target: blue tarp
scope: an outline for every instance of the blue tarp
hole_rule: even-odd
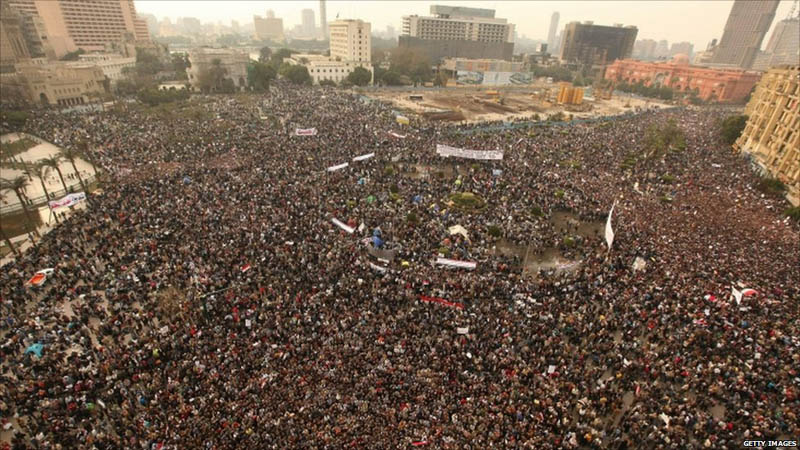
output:
[[[37,357],[41,357],[42,356],[43,344],[37,342],[37,343],[33,344],[27,348],[24,354],[32,353],[36,355]]]

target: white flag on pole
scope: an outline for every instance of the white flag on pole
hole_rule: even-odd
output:
[[[742,296],[743,296],[742,292],[738,290],[733,286],[732,287],[732,294],[738,306],[741,302]]]
[[[612,246],[615,234],[614,233],[611,222],[613,212],[616,202],[612,206],[608,216],[605,231],[605,237],[609,251]]]

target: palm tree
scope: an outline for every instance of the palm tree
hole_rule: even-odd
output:
[[[46,187],[45,179],[49,174],[52,170],[50,166],[46,165],[41,162],[35,165],[36,169],[35,173],[40,180],[41,185],[45,194],[46,199],[49,203],[50,195]],[[58,216],[58,214],[54,214],[56,219],[56,223],[60,223]]]
[[[9,190],[13,191],[16,195],[23,209],[29,229],[32,228],[36,236],[41,237],[36,227],[33,225],[24,196],[23,191],[27,186],[29,182],[24,176],[19,176],[11,180],[5,179],[0,179],[0,191]]]
[[[6,244],[11,250],[18,258],[22,256],[21,255],[19,251],[12,243],[8,237],[2,229],[2,225],[0,223],[0,233]]]
[[[89,145],[87,141],[82,140],[77,143],[78,150],[82,156],[86,157],[86,158],[90,163],[94,171],[95,179],[98,177],[98,173],[95,161],[95,156],[92,151],[89,150]]]
[[[64,180],[63,175],[60,169],[60,163],[62,160],[62,155],[56,154],[39,160],[39,164],[45,165],[49,167],[57,172],[61,181],[65,191],[65,195],[69,192],[68,188]]]
[[[88,194],[86,186],[83,181],[77,168],[75,164],[75,159],[79,157],[78,151],[70,148],[66,148],[61,150],[60,154],[62,155],[64,159],[70,162],[82,188],[84,192]]]

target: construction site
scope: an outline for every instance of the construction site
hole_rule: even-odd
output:
[[[525,86],[479,87],[415,88],[401,89],[391,88],[368,91],[363,93],[373,99],[388,103],[399,112],[419,115],[430,120],[472,122],[546,119],[557,116],[562,120],[581,119],[621,114],[638,109],[669,106],[657,100],[643,98],[606,90],[575,87],[568,83],[551,83],[544,82]]]

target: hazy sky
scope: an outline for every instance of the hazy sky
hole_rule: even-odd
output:
[[[688,41],[694,44],[695,50],[703,50],[711,39],[721,37],[733,0],[691,1],[687,0],[615,1],[381,1],[331,1],[327,2],[328,21],[334,20],[338,14],[340,18],[354,18],[371,22],[373,31],[383,31],[387,25],[393,25],[399,34],[403,15],[415,14],[428,15],[431,4],[444,4],[495,9],[497,18],[505,18],[515,25],[519,35],[534,39],[546,39],[552,12],[560,12],[559,31],[567,22],[591,20],[597,24],[610,25],[617,23],[639,27],[637,39],[666,39],[670,42]],[[135,0],[136,11],[153,14],[159,18],[195,17],[204,22],[221,22],[227,25],[234,19],[242,25],[251,22],[254,14],[265,16],[268,9],[274,10],[276,17],[284,18],[284,28],[290,28],[299,23],[302,9],[309,8],[314,10],[316,23],[319,24],[319,1],[275,1],[259,0],[237,1]],[[781,0],[774,23],[785,18],[791,6],[791,0]],[[762,46],[766,45],[771,29]]]

